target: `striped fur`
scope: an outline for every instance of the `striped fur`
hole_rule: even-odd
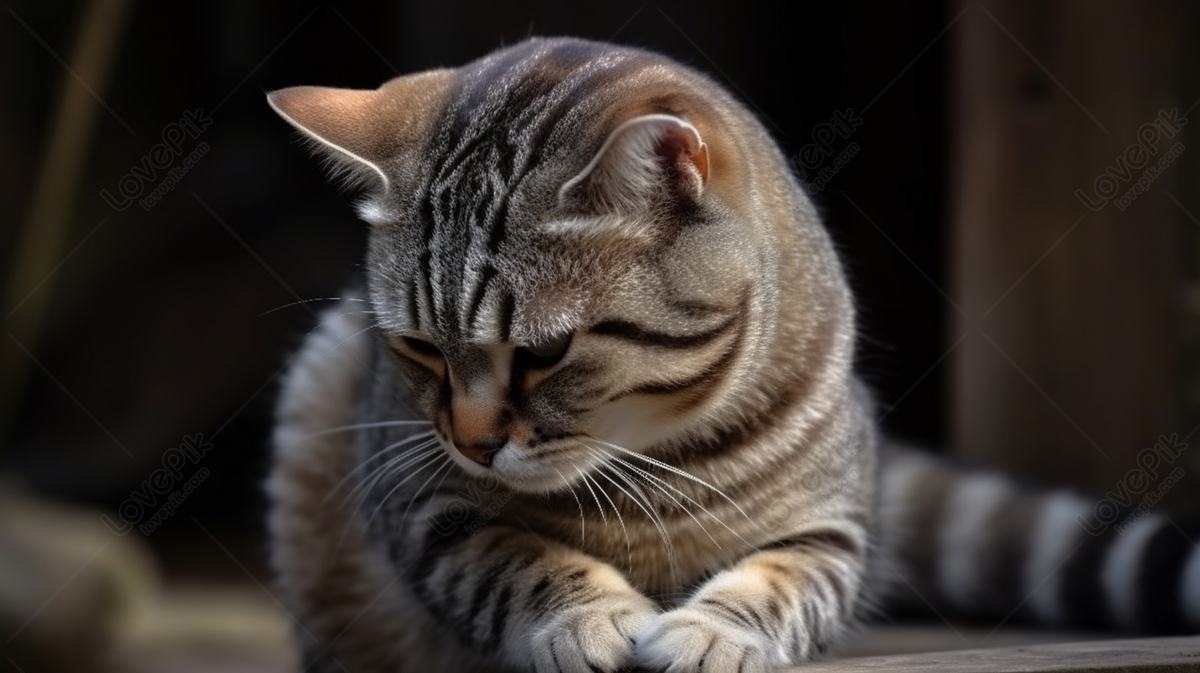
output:
[[[298,355],[281,395],[271,482],[273,561],[299,622],[311,671],[613,671],[635,664],[668,671],[759,671],[818,658],[841,640],[867,608],[890,595],[903,608],[909,587],[954,614],[990,618],[1018,609],[1030,618],[1063,625],[1095,618],[1117,627],[1179,628],[1200,618],[1200,567],[1157,517],[1145,518],[1120,540],[1102,534],[1073,550],[1088,503],[1072,496],[1031,494],[993,476],[965,476],[902,448],[877,449],[869,395],[852,374],[855,326],[852,297],[826,231],[766,131],[744,108],[710,80],[652,53],[574,40],[530,40],[463,67],[400,78],[373,92],[302,88],[271,93],[271,104],[344,173],[367,190],[358,212],[371,224],[365,303],[351,300],[326,317]],[[1148,549],[1168,551],[1175,564],[1168,582],[1148,571]]]

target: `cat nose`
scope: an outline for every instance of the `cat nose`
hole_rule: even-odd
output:
[[[467,458],[485,467],[489,467],[495,454],[507,443],[509,438],[497,435],[489,435],[491,436],[475,437],[467,439],[454,438],[454,443],[457,450]]]

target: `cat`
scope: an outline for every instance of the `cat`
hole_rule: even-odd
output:
[[[365,192],[356,212],[371,226],[363,283],[327,313],[293,359],[282,385],[269,483],[271,558],[310,671],[612,671],[628,669],[753,673],[812,660],[830,651],[873,611],[926,604],[957,615],[1179,631],[1200,627],[1200,555],[1155,513],[1121,533],[1087,531],[1081,522],[1099,525],[1091,502],[1071,494],[1026,491],[996,476],[963,472],[879,436],[871,393],[855,376],[856,307],[830,236],[772,138],[748,110],[708,77],[652,52],[583,40],[533,38],[464,66],[399,77],[372,91],[299,86],[270,93],[267,100],[350,185]]]

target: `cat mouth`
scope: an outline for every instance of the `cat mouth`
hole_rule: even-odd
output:
[[[496,453],[489,467],[485,468],[475,465],[476,471],[490,473],[514,491],[530,493],[544,493],[566,490],[594,468],[600,460],[580,442],[569,437],[548,442],[537,443],[533,447],[508,444]]]

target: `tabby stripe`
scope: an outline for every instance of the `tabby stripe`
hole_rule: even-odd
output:
[[[489,263],[483,270],[468,305],[468,309],[464,329],[469,332],[473,330],[474,324],[490,283],[497,274],[497,269]]]
[[[447,615],[453,616],[457,622],[459,618],[459,609],[461,601],[461,597],[458,590],[461,586],[466,574],[467,569],[462,565],[458,566],[443,585],[448,589],[443,592],[443,599],[440,612],[443,617]]]
[[[1082,517],[1085,521],[1092,517],[1093,504],[1081,498],[1063,493],[1053,493],[1042,496],[1031,538],[1029,557],[1022,572],[1022,593],[1031,596],[1027,604],[1032,614],[1045,623],[1060,625],[1067,623],[1068,617],[1062,602],[1062,586],[1065,581],[1060,565],[1082,542],[1082,537],[1086,535],[1076,518]]]
[[[741,352],[741,344],[743,333],[739,332],[737,339],[716,361],[706,366],[697,374],[690,378],[679,381],[656,382],[644,384],[615,394],[609,397],[608,402],[630,395],[666,395],[688,390],[710,383],[714,383],[723,378],[732,367]],[[698,397],[697,402],[701,401],[704,397],[702,392]]]
[[[1190,627],[1186,622],[1184,585],[1185,569],[1191,555],[1197,550],[1188,538],[1168,522],[1159,528],[1145,546],[1139,571],[1135,577],[1127,578],[1132,582],[1136,582],[1139,603],[1137,610],[1139,626],[1157,633],[1182,633]],[[1196,526],[1188,526],[1191,530],[1196,530]]]
[[[492,618],[491,630],[483,646],[484,651],[494,651],[499,648],[501,639],[511,606],[513,591],[512,586],[506,584],[497,599]]]
[[[512,557],[508,557],[491,565],[488,570],[477,578],[468,613],[466,617],[468,621],[473,619],[481,614],[484,606],[498,588],[498,583],[504,575],[512,561]],[[481,553],[486,559],[487,554]]]
[[[1058,571],[1062,578],[1060,600],[1066,609],[1068,618],[1073,626],[1089,628],[1103,628],[1113,625],[1102,580],[1102,571],[1110,550],[1119,539],[1115,526],[1111,526],[1097,536],[1088,536],[1080,531],[1086,537],[1076,551]]]
[[[904,565],[909,570],[909,578],[919,595],[937,605],[945,605],[945,599],[940,590],[937,579],[940,572],[939,544],[945,512],[945,505],[958,475],[948,470],[940,470],[926,464],[914,468],[918,474],[914,474],[905,486],[904,501],[910,503],[909,525],[904,533],[914,538],[900,543],[901,551],[905,554]],[[923,613],[927,609],[924,600],[905,600]],[[907,587],[897,589],[904,592]]]
[[[506,291],[500,307],[499,324],[500,342],[509,342],[511,335],[511,331],[515,310],[515,297],[511,291]]]
[[[401,359],[403,363],[409,365],[417,367],[428,372],[433,376],[437,376],[436,371],[432,369],[427,365],[419,360],[411,357],[405,353],[398,347],[389,342],[385,342],[386,347],[391,354],[397,358]]]
[[[1152,515],[1134,523],[1129,530],[1118,531],[1119,539],[1114,542],[1103,564],[1100,575],[1102,586],[1108,600],[1109,614],[1116,625],[1131,630],[1138,626],[1139,588],[1138,578],[1150,559],[1145,554],[1149,542],[1159,530],[1170,527],[1161,515]]]
[[[464,637],[468,642],[479,643],[484,640],[483,631],[477,623],[482,617],[486,623],[485,607],[498,592],[509,585],[509,573],[514,557],[509,555],[504,560],[493,564],[482,576],[478,577],[469,610],[463,616],[463,620],[467,625]],[[500,609],[498,603],[492,611]],[[481,553],[481,557],[485,558],[489,555]],[[487,638],[491,631],[489,627]]]
[[[732,317],[716,327],[706,331],[688,335],[675,335],[654,331],[631,322],[620,320],[604,321],[590,328],[589,332],[593,334],[618,338],[646,345],[674,349],[690,349],[707,344],[718,338],[738,323],[739,315]]]
[[[436,316],[432,297],[433,291],[431,277],[431,251],[427,246],[418,259],[418,290],[426,300],[426,305],[436,325]],[[422,323],[420,313],[418,312],[414,325],[421,329]],[[417,302],[414,298],[414,306]]]
[[[704,301],[680,298],[668,295],[661,299],[664,306],[675,312],[692,319],[702,319],[718,315],[726,314],[730,312],[728,308],[713,304]]]
[[[983,596],[992,613],[1006,613],[1016,607],[1012,601],[1025,595],[1023,569],[1032,551],[1032,530],[1036,522],[1040,502],[1037,498],[1019,492],[1011,497],[1005,505],[997,509],[976,534],[993,538],[986,544],[986,551],[976,557],[979,564],[978,574],[981,580],[976,583],[975,592]],[[1028,604],[1020,606],[1020,611],[1029,612],[1032,608]]]
[[[1011,487],[1006,480],[990,475],[965,474],[959,476],[949,496],[939,543],[940,564],[939,583],[942,593],[960,610],[972,612],[980,609],[981,591],[990,579],[980,573],[980,560],[989,556],[986,546],[994,531],[986,528],[989,518],[1004,509],[1011,497]]]

